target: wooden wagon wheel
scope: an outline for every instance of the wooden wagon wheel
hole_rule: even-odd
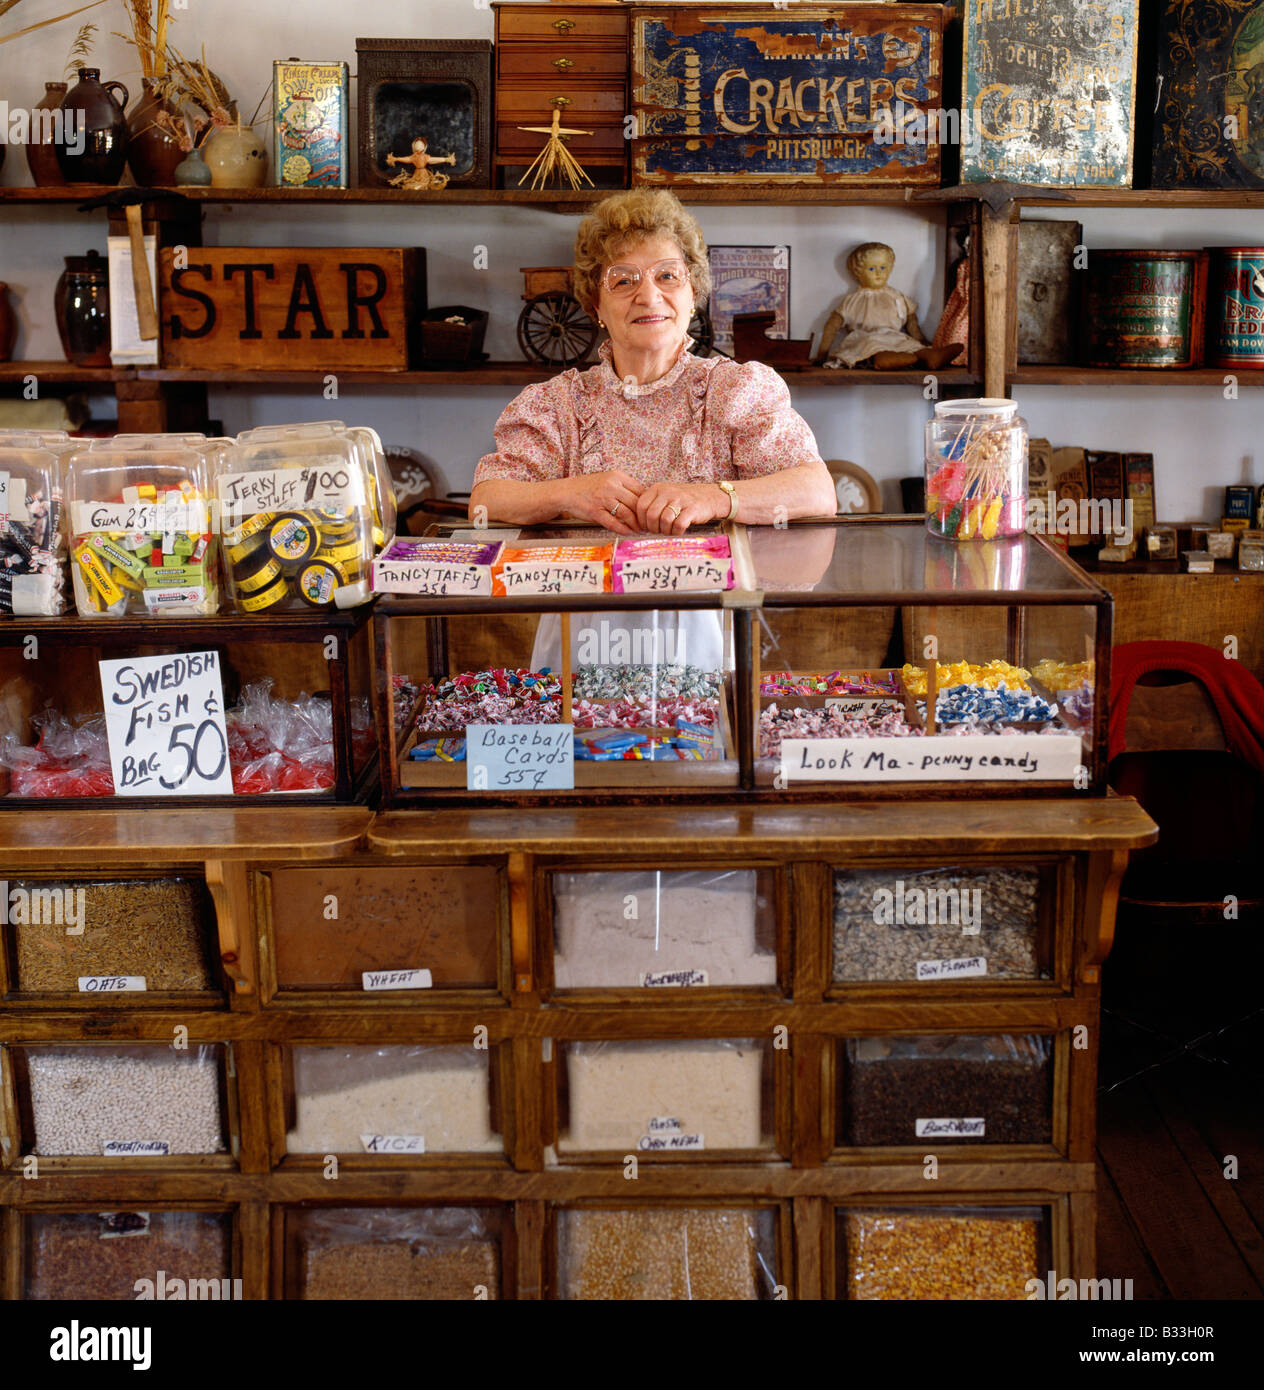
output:
[[[530,298],[521,313],[516,327],[519,345],[525,357],[543,365],[561,368],[578,365],[586,359],[596,342],[598,334],[597,326],[572,296],[554,291]]]
[[[694,355],[705,358],[713,355],[714,333],[712,322],[706,310],[700,308],[695,311],[689,325],[688,334],[695,341],[691,351]]]

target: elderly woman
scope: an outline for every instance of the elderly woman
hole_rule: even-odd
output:
[[[495,430],[497,450],[479,462],[470,501],[470,517],[526,524],[571,516],[624,535],[645,531],[681,536],[692,527],[731,519],[756,525],[836,512],[833,484],[807,425],[792,408],[785,382],[766,365],[692,356],[686,331],[697,306],[705,303],[711,286],[707,253],[699,226],[670,192],[638,189],[607,197],[580,225],[576,241],[573,286],[578,300],[608,333],[597,365],[584,372],[572,369],[523,391],[503,412]]]

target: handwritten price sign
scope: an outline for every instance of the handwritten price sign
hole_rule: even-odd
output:
[[[221,674],[216,652],[199,653],[101,661],[99,666],[115,792],[121,796],[158,796],[233,795],[225,721]]]

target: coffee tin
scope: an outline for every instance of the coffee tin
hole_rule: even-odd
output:
[[[1082,325],[1082,355],[1085,365],[1108,368],[1177,369],[1201,366],[1203,356],[1205,293],[1209,257],[1206,251],[1111,250],[1090,252],[1084,279]]]
[[[1264,368],[1264,247],[1208,248],[1212,257],[1208,301],[1208,357],[1213,366]]]

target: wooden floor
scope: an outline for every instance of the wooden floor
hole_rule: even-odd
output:
[[[1121,916],[1115,949],[1105,966],[1099,1104],[1098,1277],[1131,1278],[1137,1300],[1264,1299],[1264,1001],[1264,925],[1227,922],[1212,929],[1142,927]]]

